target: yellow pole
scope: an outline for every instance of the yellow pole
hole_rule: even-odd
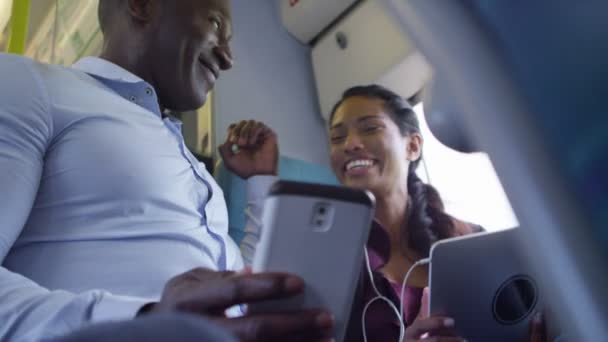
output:
[[[30,0],[13,0],[11,16],[11,26],[8,47],[7,51],[10,53],[19,54],[24,54],[27,36],[30,8]]]

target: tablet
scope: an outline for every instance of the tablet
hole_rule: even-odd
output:
[[[534,275],[527,263],[517,253],[518,239],[522,238],[521,227],[502,231],[477,234],[440,241],[433,246],[430,253],[431,260],[429,277],[430,293],[430,315],[444,315],[454,318],[458,332],[469,341],[527,341],[530,323],[536,312],[541,311],[542,297]]]

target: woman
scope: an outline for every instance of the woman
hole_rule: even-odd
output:
[[[371,269],[377,290],[397,307],[403,302],[404,308],[404,323],[409,326],[406,330],[406,341],[419,339],[426,334],[443,337],[448,341],[459,341],[453,329],[454,321],[445,317],[417,318],[420,312],[423,290],[427,286],[428,270],[422,267],[415,269],[410,276],[406,285],[404,298],[400,298],[404,275],[417,260],[428,257],[431,245],[438,240],[480,231],[481,228],[458,220],[445,213],[442,201],[436,189],[422,182],[415,172],[421,159],[423,141],[416,115],[406,100],[386,89],[376,85],[353,87],[344,93],[342,98],[335,106],[330,119],[330,151],[332,168],[340,182],[346,186],[370,190],[376,197],[376,214],[367,247]],[[370,305],[364,318],[366,336],[369,341],[398,341],[400,325],[395,311],[385,302],[377,301]],[[346,342],[363,340],[362,314],[365,305],[377,295],[365,271],[361,278],[353,308]]]

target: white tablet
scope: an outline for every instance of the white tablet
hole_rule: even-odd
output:
[[[433,246],[430,253],[430,315],[446,315],[455,319],[457,329],[461,336],[469,341],[527,341],[530,322],[536,312],[541,311],[542,296],[534,276],[525,260],[521,260],[517,252],[518,241],[521,237],[521,228],[517,228],[503,231],[477,234],[440,241]]]

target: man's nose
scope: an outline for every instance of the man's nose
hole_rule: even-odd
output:
[[[229,44],[227,42],[219,45],[214,49],[214,53],[215,53],[218,59],[219,63],[219,67],[223,70],[227,70],[231,69],[233,65],[233,61],[232,54]]]

